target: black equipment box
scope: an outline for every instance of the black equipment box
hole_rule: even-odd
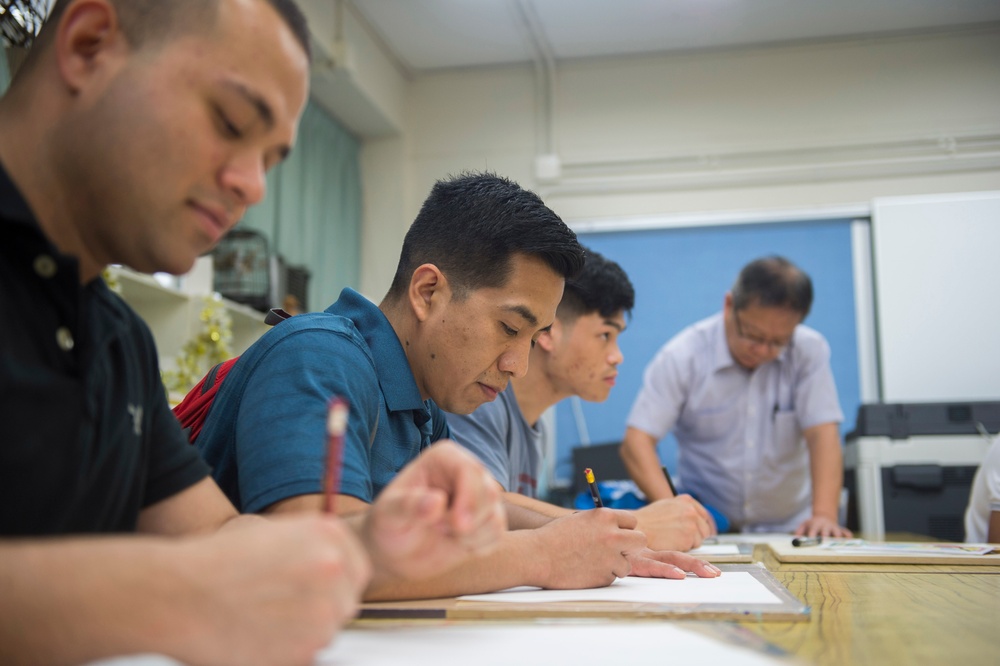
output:
[[[926,435],[945,435],[982,434],[982,428],[991,433],[1000,432],[1000,401],[982,402],[914,403],[868,404],[859,406],[855,429],[845,436],[849,440],[864,436],[884,436],[893,439],[903,439],[911,436]]]

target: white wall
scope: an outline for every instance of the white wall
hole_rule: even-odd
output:
[[[422,76],[409,84],[407,100],[408,166],[414,184],[407,207],[413,213],[433,179],[464,168],[494,168],[541,192],[548,203],[567,220],[730,210],[754,211],[869,203],[878,196],[995,189],[1000,181],[1000,26],[988,30],[739,51],[581,62],[560,64],[556,89],[555,144],[563,165],[563,177],[547,183],[534,179],[535,131],[533,70],[529,67],[458,71]]]
[[[365,208],[361,291],[378,299],[389,286],[404,232],[435,179],[467,169],[492,169],[536,191],[568,222],[733,211],[747,212],[844,206],[867,207],[878,197],[999,189],[1000,180],[1000,23],[973,29],[800,45],[673,55],[559,62],[553,91],[554,115],[540,118],[536,102],[538,90],[533,65],[453,70],[407,77],[383,51],[377,67],[355,67],[356,88],[392,123],[386,132],[352,127],[365,140],[362,160]],[[535,159],[542,141],[539,125],[551,127],[555,150],[562,166],[559,178],[536,179]],[[365,45],[352,52],[370,57],[377,43],[359,22],[343,19],[348,39]],[[331,4],[314,0],[306,8]]]

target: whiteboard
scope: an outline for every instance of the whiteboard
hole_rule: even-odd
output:
[[[872,225],[873,263],[881,382],[884,402],[930,402],[1000,400],[1000,191],[876,199],[873,206]]]

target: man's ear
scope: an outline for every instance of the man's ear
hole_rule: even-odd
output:
[[[417,319],[422,322],[427,320],[435,306],[447,302],[451,296],[451,291],[447,279],[437,266],[428,263],[417,267],[411,276],[407,295],[412,310]]]
[[[551,326],[547,329],[540,332],[536,340],[536,346],[548,353],[552,352],[556,346],[557,342],[561,337],[565,331],[562,322],[557,316]]]
[[[78,93],[92,77],[104,55],[127,49],[127,43],[120,29],[117,13],[113,5],[107,0],[78,0],[69,4],[59,18],[55,40],[55,51],[61,78],[73,94]]]

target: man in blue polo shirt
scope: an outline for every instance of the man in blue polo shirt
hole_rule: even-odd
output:
[[[395,277],[386,297],[378,307],[348,288],[326,312],[295,316],[268,332],[239,359],[225,379],[196,441],[224,491],[242,510],[275,512],[316,510],[321,507],[327,403],[333,394],[349,400],[351,410],[337,508],[342,513],[364,511],[402,466],[450,432],[441,409],[465,414],[502,393],[511,378],[526,373],[529,351],[540,333],[552,324],[566,278],[579,272],[584,254],[572,231],[532,193],[493,174],[468,174],[436,183],[405,238]],[[366,598],[436,597],[495,590],[523,584],[545,587],[591,587],[606,584],[631,572],[682,578],[673,562],[704,575],[716,575],[699,560],[675,553],[644,553],[645,539],[629,513],[608,510],[584,512],[556,520],[508,504],[510,525],[518,530],[507,533],[496,552],[470,560],[444,576],[369,588]]]

